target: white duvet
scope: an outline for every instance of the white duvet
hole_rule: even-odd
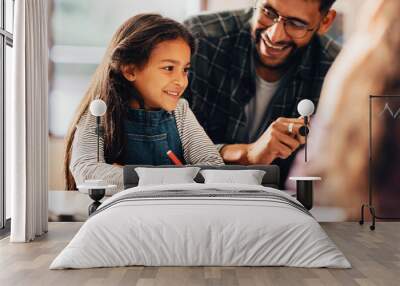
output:
[[[123,191],[106,200],[100,207],[97,213],[87,220],[72,240],[50,265],[50,269],[108,267],[135,265],[158,266],[278,266],[351,268],[350,264],[313,217],[298,207],[299,201],[278,190],[261,186],[230,184],[181,184],[175,185],[136,187]],[[175,190],[201,193],[230,192],[242,193],[239,198],[234,195],[225,197],[213,196],[192,197],[176,195],[172,197],[121,199],[133,196],[167,192]],[[265,199],[251,196],[252,191],[263,191],[269,198]],[[248,190],[249,198],[244,196]]]

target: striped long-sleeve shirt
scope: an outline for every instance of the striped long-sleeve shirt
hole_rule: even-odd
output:
[[[77,184],[81,184],[88,179],[104,179],[107,183],[117,185],[118,190],[123,190],[123,171],[121,167],[112,165],[105,163],[104,154],[104,141],[100,137],[99,151],[100,149],[99,164],[97,161],[97,136],[95,132],[96,126],[96,118],[87,112],[82,117],[77,125],[72,147],[72,152],[70,164],[70,170]],[[176,122],[178,131],[182,144],[184,158],[187,163],[191,165],[197,164],[202,165],[224,165],[223,161],[217,149],[197,120],[185,99],[180,99],[173,114]]]

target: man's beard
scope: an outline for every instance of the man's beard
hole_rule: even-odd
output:
[[[298,60],[305,49],[306,49],[307,45],[304,47],[299,47],[292,41],[288,42],[279,42],[275,44],[279,45],[290,46],[288,47],[293,49],[292,50],[285,60],[281,63],[276,65],[270,65],[263,62],[259,53],[257,49],[255,52],[255,58],[258,64],[263,67],[273,70],[285,70],[288,68]],[[257,29],[255,32],[255,44],[257,48],[259,46],[261,41],[262,41],[262,37],[261,35],[268,29],[262,28],[264,29]]]

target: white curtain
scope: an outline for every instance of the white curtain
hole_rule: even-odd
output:
[[[48,228],[47,202],[48,188],[48,164],[47,160],[48,138],[48,40],[47,24],[48,20],[47,0],[17,0],[15,4],[13,59],[14,59],[13,86],[12,96],[8,99],[10,108],[5,115],[8,123],[7,136],[11,136],[6,142],[12,142],[6,147],[9,170],[9,184],[11,191],[11,231],[10,242],[27,242],[32,240],[46,232]]]

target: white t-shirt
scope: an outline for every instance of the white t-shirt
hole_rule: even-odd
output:
[[[262,124],[265,113],[272,98],[279,86],[280,81],[272,82],[268,82],[263,79],[257,75],[256,78],[256,94],[249,102],[245,107],[245,112],[247,119],[249,131],[249,137],[251,142],[253,142],[258,138],[254,138]]]

